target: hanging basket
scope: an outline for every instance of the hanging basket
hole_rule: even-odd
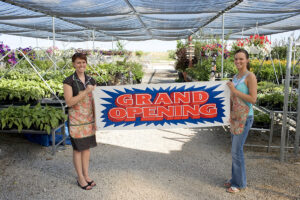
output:
[[[256,55],[260,53],[260,49],[258,47],[254,46],[250,46],[249,49],[249,53],[251,54],[255,54]]]

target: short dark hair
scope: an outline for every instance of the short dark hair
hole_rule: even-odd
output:
[[[249,59],[249,53],[244,49],[239,49],[235,51],[234,55],[238,54],[239,53],[244,53],[247,59]],[[247,65],[247,69],[250,70],[250,64],[248,61]]]
[[[87,63],[87,58],[86,54],[82,53],[75,53],[72,57],[72,62],[76,62],[75,61],[77,58],[85,60]]]

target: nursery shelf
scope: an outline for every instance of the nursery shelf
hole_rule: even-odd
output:
[[[52,155],[55,155],[55,153],[57,149],[58,146],[63,143],[64,146],[65,144],[66,139],[65,132],[65,121],[57,127],[52,129],[51,131],[52,139]],[[19,132],[17,129],[10,129],[8,130],[0,130],[0,133],[13,133],[30,134],[49,134],[45,131],[35,130],[25,129]],[[56,132],[56,131],[61,128],[61,133],[63,137],[63,139],[56,144],[55,138]]]

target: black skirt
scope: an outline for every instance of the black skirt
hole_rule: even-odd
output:
[[[72,146],[74,150],[79,151],[88,150],[86,149],[92,148],[97,146],[96,140],[96,136],[94,135],[91,136],[83,138],[74,138],[70,137],[71,139]]]

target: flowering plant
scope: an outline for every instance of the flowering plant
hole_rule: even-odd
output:
[[[45,51],[51,56],[52,55],[56,56],[60,56],[61,53],[59,49],[57,48],[59,47],[53,46],[55,47],[50,47]]]
[[[91,55],[95,56],[98,55],[102,55],[113,56],[120,55],[118,56],[126,55],[130,56],[132,52],[124,50],[123,51],[115,50],[102,50],[96,49],[92,50],[78,49],[77,48],[76,52],[81,53],[83,53],[89,56]]]
[[[0,42],[0,59],[6,55],[8,53],[9,53],[2,61],[7,64],[12,66],[16,64],[17,62],[15,55],[15,53],[10,49],[8,45],[4,45],[3,42]]]
[[[264,56],[269,54],[271,51],[271,41],[269,41],[268,37],[263,35],[261,36],[260,36],[257,34],[253,35],[252,34],[249,38],[243,39],[239,39],[234,45],[238,47],[236,48],[243,48],[249,52],[249,54],[259,54]]]
[[[210,56],[217,56],[222,54],[222,45],[218,43],[213,43],[215,44],[208,44],[202,47],[201,52],[201,56],[209,57]],[[228,58],[230,53],[229,52],[226,48],[225,46],[224,51],[224,57],[225,59]]]
[[[26,55],[30,60],[34,60],[36,58],[36,54],[35,51],[33,51],[31,47],[24,48],[24,49],[20,47],[19,49],[18,47],[18,50],[22,51],[24,55]],[[18,59],[22,59],[23,55],[19,52],[17,52],[17,55]]]

